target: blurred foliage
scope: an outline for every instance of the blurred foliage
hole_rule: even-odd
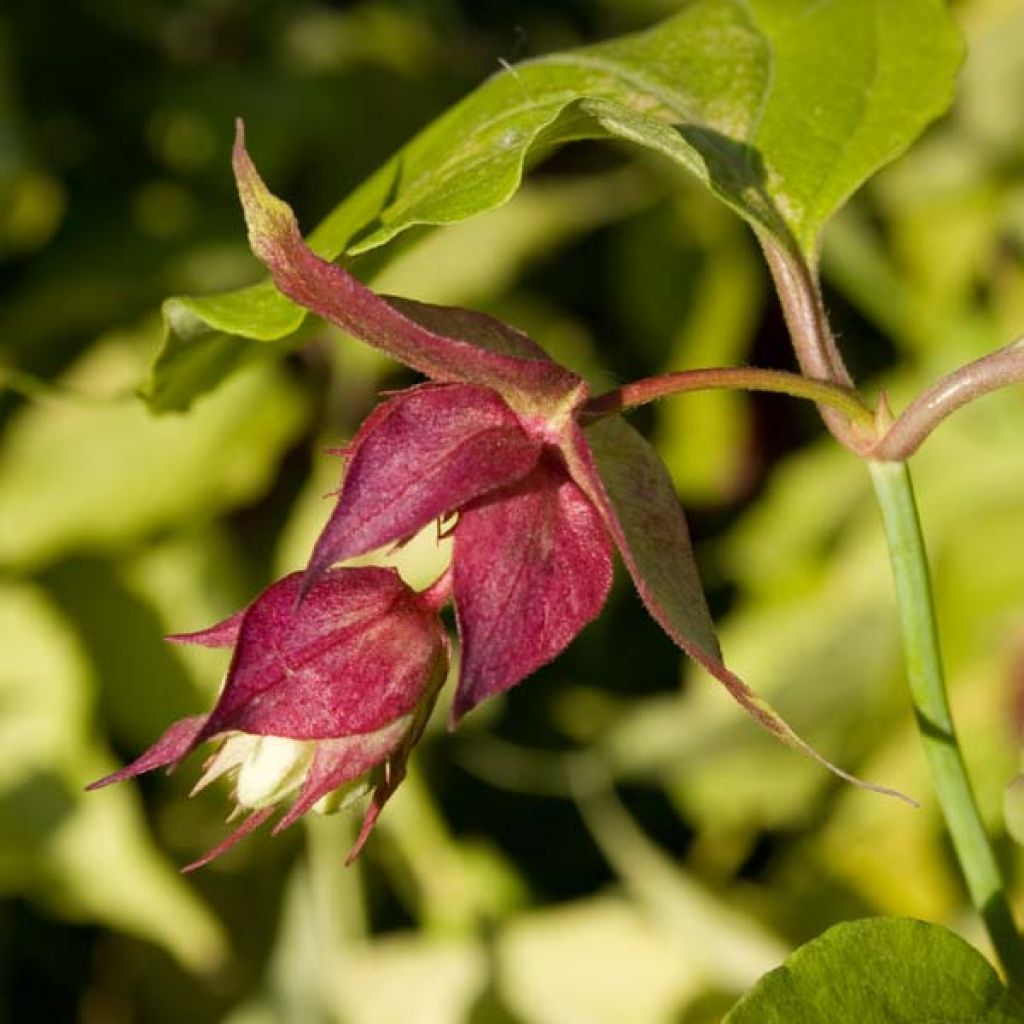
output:
[[[918,915],[976,935],[930,791],[905,701],[893,603],[879,527],[863,466],[824,437],[812,411],[774,397],[688,396],[634,417],[657,443],[685,500],[728,661],[833,760],[922,799],[922,811],[847,787],[761,733],[650,624],[626,585],[564,657],[449,736],[439,718],[361,862],[342,870],[352,821],[329,817],[277,839],[256,838],[194,877],[175,872],[222,835],[223,793],[185,799],[195,767],[84,797],[81,786],[147,746],[170,717],[208,707],[225,666],[221,652],[169,649],[161,635],[201,627],[241,605],[276,574],[301,564],[327,510],[339,463],[321,450],[348,438],[379,392],[408,380],[380,356],[314,323],[282,353],[260,349],[231,381],[184,416],[150,417],[132,395],[160,339],[155,312],[167,294],[215,291],[254,280],[227,162],[233,116],[245,115],[269,181],[313,223],[421,126],[504,62],[619,33],[674,10],[674,0],[284,2],[52,0],[0,10],[0,404],[0,881],[1,1021],[413,1024],[709,1024],[794,946],[844,918],[880,913]],[[781,321],[751,236],[734,215],[661,165],[581,144],[541,167],[509,207],[396,247],[374,283],[424,300],[470,304],[514,321],[598,384],[712,362],[791,366]],[[954,5],[971,46],[954,112],[865,190],[825,232],[824,274],[834,318],[856,375],[899,407],[924,384],[1024,330],[1024,2],[965,0]],[[1002,835],[1002,787],[1016,774],[1024,694],[1024,480],[1020,459],[1024,394],[994,396],[947,422],[914,460],[955,704],[971,769],[992,828]],[[401,552],[402,572],[420,582],[444,559],[428,535]],[[1024,859],[1002,840],[1018,903],[1024,899]]]

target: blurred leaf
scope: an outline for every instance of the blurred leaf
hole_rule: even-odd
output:
[[[5,753],[0,768],[0,832],[5,836],[0,857],[0,885],[7,892],[28,895],[72,919],[102,923],[158,942],[193,971],[212,971],[221,966],[228,950],[219,925],[154,849],[132,789],[122,786],[98,796],[83,793],[84,784],[110,771],[111,759],[87,734],[91,685],[91,671],[71,631],[37,590],[24,586],[0,586],[0,644],[6,652],[0,671],[0,739]]]
[[[260,364],[235,380],[222,393],[201,404],[188,419],[155,419],[135,400],[100,403],[50,402],[23,408],[9,426],[0,449],[0,564],[24,570],[69,551],[121,548],[157,530],[193,518],[205,518],[250,499],[267,487],[282,451],[300,430],[305,416],[299,394],[274,367]],[[69,377],[67,382],[91,392],[134,379],[138,367],[137,350],[126,341],[112,339],[90,351]]]
[[[407,890],[407,899],[424,932],[450,935],[471,934],[482,925],[505,917],[525,902],[524,885],[513,867],[496,850],[478,843],[460,842],[451,835],[441,815],[435,799],[425,785],[414,760],[412,769],[393,799],[390,816],[380,824],[402,860],[398,888]]]
[[[527,62],[494,76],[417,136],[328,216],[310,236],[310,245],[324,258],[367,252],[413,226],[452,223],[506,202],[519,187],[526,164],[565,142],[587,138],[613,138],[650,149],[695,175],[736,211],[788,249],[790,235],[806,254],[816,251],[818,230],[835,208],[871,173],[906,147],[948,104],[961,46],[941,0],[904,0],[900,5],[848,0],[823,5],[812,0],[760,0],[754,7],[732,0],[697,0],[649,31]],[[147,393],[155,408],[181,408],[198,390],[216,382],[237,349],[224,334],[271,342],[295,331],[306,314],[263,283],[239,292],[203,298],[176,298],[165,304],[166,341]],[[188,366],[184,381],[174,367]]]
[[[616,898],[579,900],[567,905],[520,916],[498,937],[499,988],[509,1008],[531,1024],[564,1024],[577,1021],[598,1024],[673,1024],[678,1007],[694,996],[701,986],[701,971],[664,940],[662,929],[628,902]]]
[[[286,888],[281,919],[268,972],[269,1001],[274,1007],[273,1019],[316,1024],[338,1021],[334,976],[340,970],[344,971],[347,954],[365,938],[365,923],[362,919],[362,872],[357,863],[350,871],[342,868],[343,852],[350,848],[355,838],[355,819],[343,814],[306,820],[306,855],[293,869]]]
[[[338,1009],[345,1024],[453,1024],[463,1020],[484,984],[486,967],[483,950],[472,940],[428,939],[407,935],[394,935],[352,952],[333,974]]]
[[[899,650],[895,628],[886,609],[883,553],[879,541],[873,550],[855,545],[822,582],[796,594],[745,603],[724,622],[720,634],[730,666],[757,682],[758,689],[802,735],[847,768],[878,740],[878,731],[900,694],[889,686]],[[713,827],[780,828],[808,821],[815,813],[817,799],[833,782],[817,765],[776,742],[740,716],[719,689],[694,672],[686,692],[678,697],[656,697],[637,704],[610,730],[603,743],[613,771],[620,777],[661,778],[678,804],[701,823]],[[899,779],[872,779],[897,784]]]
[[[648,839],[609,790],[591,792],[585,782],[579,788],[578,804],[593,836],[628,889],[653,920],[661,925],[681,956],[687,956],[710,983],[734,991],[743,991],[786,954],[786,946],[739,910],[701,886]]]
[[[725,1018],[724,1024],[858,1024],[1012,1024],[1024,1021],[1024,1013],[983,956],[953,933],[934,925],[909,919],[883,918],[841,923],[793,954],[784,966],[767,975]]]
[[[958,870],[943,849],[944,824],[933,797],[915,726],[905,719],[898,729],[885,736],[867,761],[867,769],[877,777],[897,780],[906,791],[923,800],[924,806],[916,811],[887,800],[865,799],[850,788],[838,794],[825,824],[807,841],[817,869],[876,912],[950,921],[956,916],[961,884]],[[805,888],[806,867],[794,867],[800,888]]]
[[[99,683],[99,710],[112,738],[121,746],[140,751],[148,747],[170,722],[202,710],[201,699],[174,647],[163,640],[165,632],[155,612],[126,587],[109,563],[98,560],[75,559],[53,567],[41,578],[55,603],[75,627]],[[140,686],[142,675],[147,684]]]
[[[745,233],[735,230],[739,226],[709,210],[703,218],[691,215],[687,220],[698,230],[707,249],[692,306],[684,322],[676,326],[671,353],[663,368],[664,372],[694,367],[738,364],[743,361],[755,332],[762,305],[764,276]],[[735,392],[722,391],[691,395],[659,404],[655,443],[684,501],[719,502],[733,498],[743,485],[748,453],[747,435],[749,430],[748,398]]]

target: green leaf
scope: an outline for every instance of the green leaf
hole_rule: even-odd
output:
[[[724,1024],[941,1024],[1021,1024],[1024,1013],[982,955],[955,934],[939,926],[904,918],[878,918],[842,923],[796,951],[783,966],[763,977],[751,992],[726,1016]]]
[[[705,982],[699,967],[678,947],[666,941],[664,930],[636,905],[617,896],[597,896],[522,914],[498,933],[496,954],[497,976],[501,994],[510,1009],[528,1022],[586,1022],[590,1024],[671,1024],[678,1020],[678,1011],[700,992]]]
[[[577,804],[593,838],[631,896],[665,932],[666,940],[684,952],[695,971],[729,992],[742,991],[785,954],[784,945],[755,920],[713,893],[659,848],[641,830],[610,788],[592,785],[581,772],[573,776],[577,786]]]
[[[424,130],[329,215],[309,238],[314,251],[327,259],[367,252],[413,226],[449,224],[505,203],[519,187],[526,167],[564,143],[585,138],[616,139],[655,152],[693,174],[745,219],[788,249],[814,257],[822,224],[863,180],[902,150],[948,105],[962,43],[941,0],[693,0],[674,16],[649,30],[615,40],[530,61],[495,75]],[[217,382],[241,356],[225,335],[271,342],[296,331],[306,314],[264,285],[206,298],[174,298],[165,306],[166,340],[146,392],[155,408],[183,408],[194,395]]]
[[[257,364],[199,407],[189,419],[155,418],[135,399],[84,402],[68,400],[26,405],[11,422],[0,449],[0,565],[21,569],[36,566],[71,551],[123,548],[160,529],[208,516],[259,495],[269,482],[280,454],[301,429],[304,416],[300,394],[274,366]],[[118,338],[97,345],[71,372],[65,382],[88,393],[109,392],[137,377],[139,366],[135,338]]]

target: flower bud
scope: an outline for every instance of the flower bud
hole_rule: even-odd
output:
[[[447,673],[448,641],[433,605],[408,587],[393,570],[364,567],[332,570],[322,576],[300,602],[301,573],[292,574],[271,586],[241,614],[199,633],[171,638],[178,641],[235,648],[223,690],[210,715],[175,722],[158,742],[131,765],[89,787],[95,788],[178,762],[205,740],[225,737],[218,751],[208,761],[194,792],[223,776],[234,777],[237,805],[252,813],[235,833],[190,868],[205,864],[268,819],[281,800],[295,798],[275,830],[280,830],[317,805],[328,811],[372,789],[373,796],[356,849],[362,845],[382,806],[403,776],[405,762],[419,737]]]

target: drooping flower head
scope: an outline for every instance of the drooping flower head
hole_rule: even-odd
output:
[[[464,656],[453,710],[455,718],[489,695],[508,688],[557,654],[599,611],[609,588],[611,545],[617,547],[645,606],[674,642],[716,678],[759,724],[849,781],[881,791],[834,766],[801,739],[772,708],[725,666],[696,568],[686,524],[666,468],[648,443],[619,416],[590,417],[584,380],[553,362],[535,342],[510,326],[478,313],[376,295],[341,267],[320,258],[303,241],[292,210],[268,191],[246,152],[240,121],[232,160],[253,249],[285,296],[430,377],[436,385],[399,395],[372,414],[356,436],[337,506],[315,549],[307,574],[307,585],[333,562],[406,535],[436,515],[456,512],[453,589]]]
[[[232,160],[252,246],[283,295],[426,375],[429,382],[386,398],[363,423],[349,447],[338,500],[303,574],[293,574],[270,588],[242,614],[183,641],[236,647],[224,690],[211,714],[179,721],[139,760],[94,785],[100,786],[178,762],[204,740],[226,738],[199,784],[225,774],[235,778],[237,802],[252,813],[238,830],[194,866],[205,863],[270,818],[278,801],[296,795],[276,830],[286,827],[324,798],[364,776],[373,793],[353,857],[400,780],[445,676],[448,644],[436,612],[452,595],[462,650],[452,722],[489,696],[508,689],[560,653],[603,606],[612,580],[612,548],[617,548],[647,609],[679,647],[715,676],[761,725],[850,781],[865,784],[826,761],[724,665],[693,557],[687,527],[667,471],[650,445],[620,417],[587,409],[587,385],[519,331],[482,314],[376,295],[343,268],[322,259],[304,243],[292,210],[268,191],[247,154],[240,122]],[[431,522],[455,516],[453,566],[431,590],[417,595],[387,569],[332,569],[336,563],[406,539]]]
[[[686,524],[668,473],[650,445],[619,416],[586,421],[587,386],[579,376],[554,363],[532,339],[506,324],[478,313],[376,295],[342,267],[322,259],[304,242],[290,207],[268,191],[246,150],[240,121],[232,159],[252,249],[270,272],[277,288],[292,300],[429,377],[434,382],[388,399],[367,419],[352,443],[337,505],[316,546],[307,571],[307,586],[332,563],[408,536],[431,519],[457,512],[454,561],[455,601],[463,654],[454,711],[456,718],[488,695],[508,688],[554,656],[600,611],[610,584],[612,544],[617,547],[648,610],[671,639],[721,681],[744,708],[780,738],[813,754],[771,709],[725,667],[696,568]]]
[[[174,722],[157,743],[130,765],[90,786],[96,788],[179,762],[207,739],[222,743],[208,763],[197,789],[226,774],[234,779],[238,808],[250,812],[242,825],[221,844],[190,867],[202,866],[269,819],[282,799],[295,798],[275,828],[279,832],[331,794],[360,780],[371,799],[353,855],[362,847],[382,807],[401,780],[409,752],[418,739],[447,673],[447,640],[430,594],[416,594],[390,569],[363,567],[331,570],[320,577],[298,604],[302,575],[296,572],[273,584],[244,611],[202,632],[172,637],[179,642],[235,648],[224,686],[211,713]]]

